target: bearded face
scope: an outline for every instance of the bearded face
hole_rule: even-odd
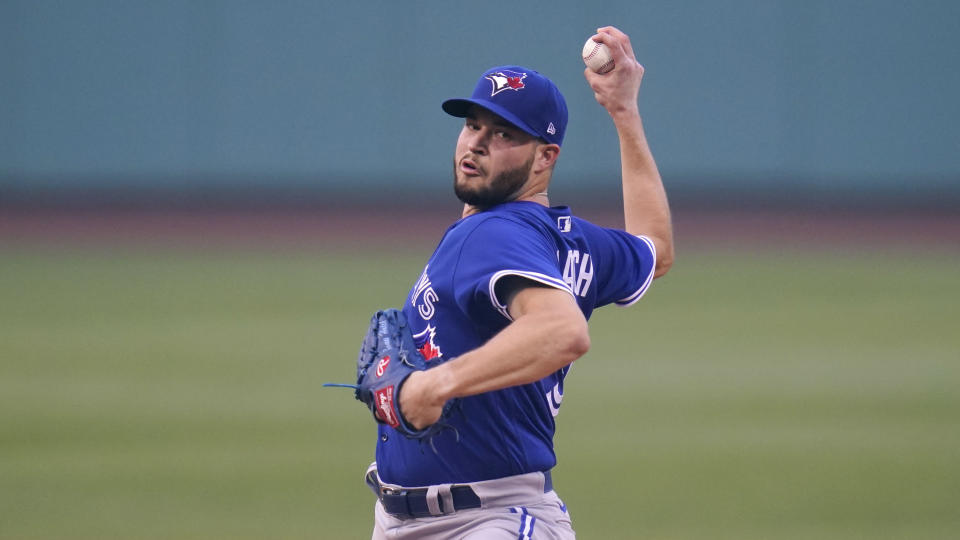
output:
[[[467,176],[460,171],[462,164],[454,161],[454,191],[459,200],[469,205],[481,208],[488,208],[514,199],[528,179],[533,165],[533,155],[527,161],[517,167],[500,171],[489,177],[483,176]]]

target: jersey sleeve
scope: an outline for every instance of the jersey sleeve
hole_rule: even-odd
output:
[[[599,288],[596,303],[598,307],[612,303],[619,306],[626,307],[636,302],[645,294],[653,279],[656,257],[656,249],[652,240],[645,236],[635,236],[625,231],[588,225],[586,232],[600,272]]]
[[[556,245],[545,233],[531,226],[500,217],[494,217],[485,220],[474,229],[464,243],[454,275],[454,290],[457,303],[465,312],[479,316],[498,313],[508,320],[512,320],[503,299],[497,297],[496,288],[497,282],[507,276],[519,276],[573,294],[560,272]]]

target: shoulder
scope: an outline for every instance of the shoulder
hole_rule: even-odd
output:
[[[549,238],[549,225],[551,218],[546,208],[534,203],[515,202],[500,205],[480,213],[467,217],[457,224],[458,232],[461,236],[474,240],[479,239],[488,239],[509,242],[520,239],[528,239],[532,236],[539,237],[545,240]]]
[[[585,219],[574,216],[572,218],[573,226],[586,236],[593,242],[610,243],[617,243],[653,249],[653,243],[651,239],[644,235],[635,235],[621,229],[601,226],[591,222]]]

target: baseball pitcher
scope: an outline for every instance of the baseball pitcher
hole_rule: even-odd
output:
[[[628,306],[641,299],[653,280],[669,271],[673,258],[672,228],[666,195],[643,130],[637,102],[644,69],[636,59],[627,35],[613,27],[604,27],[591,39],[608,47],[614,67],[601,74],[586,68],[585,79],[613,121],[620,141],[625,230],[603,228],[574,216],[567,206],[550,206],[547,191],[561,151],[568,115],[564,97],[550,79],[524,66],[499,66],[483,72],[470,97],[446,100],[441,107],[450,115],[464,119],[453,159],[454,192],[464,204],[462,218],[448,228],[399,309],[380,310],[372,319],[359,356],[356,397],[367,404],[379,425],[375,460],[364,478],[376,495],[374,539],[519,538],[567,539],[575,537],[567,508],[554,490],[551,470],[556,463],[553,438],[564,395],[564,381],[572,364],[590,348],[587,320],[595,308],[610,304]]]

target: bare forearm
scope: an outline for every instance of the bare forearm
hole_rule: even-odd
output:
[[[671,218],[666,193],[655,161],[646,139],[639,113],[629,110],[612,115],[616,126],[620,142],[625,229],[632,234],[649,236],[654,242],[657,249],[657,277],[666,272],[673,260],[673,238]]]
[[[506,300],[509,312],[514,321],[483,345],[433,368],[412,373],[403,384],[399,392],[401,412],[414,426],[422,427],[436,422],[448,400],[530,383],[541,379],[567,365],[586,353],[589,347],[589,337],[586,320],[573,298],[568,292],[553,288],[527,285],[520,288],[517,283],[525,283],[524,279],[518,278],[511,283],[511,278],[505,278],[499,291]]]
[[[587,351],[589,340],[585,327],[575,327],[568,321],[552,319],[546,313],[521,317],[484,345],[442,365],[428,371],[438,397],[444,400],[456,397],[463,397],[537,381],[574,361]]]
[[[593,40],[608,46],[616,65],[611,72],[604,74],[593,73],[589,68],[583,73],[594,92],[597,102],[607,110],[614,122],[620,141],[625,222],[625,228],[631,234],[648,236],[656,245],[657,257],[654,278],[666,273],[673,261],[673,247],[672,228],[668,203],[660,175],[646,139],[638,107],[638,96],[644,72],[643,66],[637,61],[628,36],[617,28],[608,26],[599,29]]]

